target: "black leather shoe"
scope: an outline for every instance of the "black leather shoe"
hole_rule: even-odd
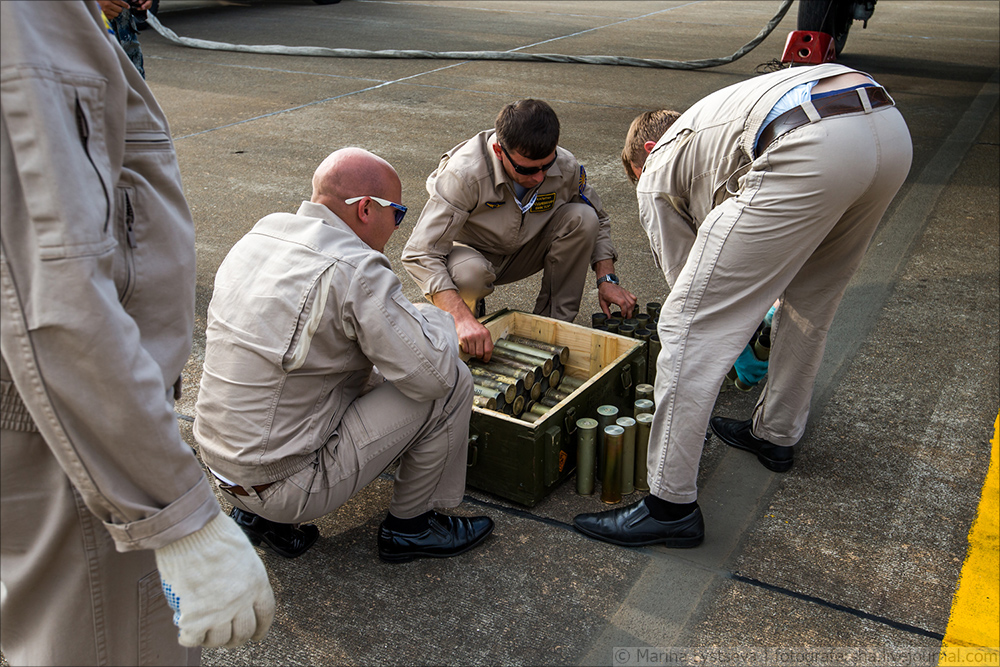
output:
[[[630,506],[598,513],[577,515],[574,519],[574,526],[583,533],[596,539],[618,545],[634,547],[661,544],[673,548],[689,548],[698,546],[704,540],[704,522],[700,509],[696,506],[692,513],[681,519],[674,521],[658,521],[651,516],[644,501],[641,500]]]
[[[253,546],[266,546],[285,558],[295,558],[306,552],[318,540],[319,530],[314,524],[302,524],[298,525],[273,522],[264,518],[236,507],[234,507],[230,515],[247,536]]]
[[[720,417],[713,417],[710,421],[712,431],[727,444],[733,447],[757,454],[758,460],[768,469],[775,472],[787,472],[793,466],[793,448],[789,446],[779,446],[758,438],[751,433],[751,420],[741,421]]]
[[[381,560],[393,563],[407,562],[419,557],[445,558],[463,553],[479,545],[493,531],[494,523],[489,517],[465,517],[444,515],[437,512],[431,512],[428,527],[423,531],[416,533],[402,533],[388,529],[383,521],[378,534],[378,553]]]

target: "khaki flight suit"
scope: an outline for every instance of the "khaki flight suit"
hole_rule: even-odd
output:
[[[898,110],[892,105],[822,118],[791,130],[756,154],[755,139],[765,117],[785,93],[800,84],[854,71],[841,65],[827,64],[759,76],[713,93],[684,113],[659,140],[647,159],[637,190],[641,221],[649,237],[653,256],[672,288],[661,310],[658,330],[661,346],[654,389],[656,404],[648,457],[649,482],[653,495],[682,504],[697,498],[696,478],[706,431],[722,380],[775,300],[782,299],[774,317],[768,378],[753,414],[753,434],[776,445],[794,446],[804,434],[815,379],[824,351],[827,333],[848,282],[860,263],[882,215],[907,176],[912,156],[910,134]],[[868,97],[860,88],[859,105]]]
[[[473,395],[471,374],[458,355],[458,341],[452,316],[428,304],[413,305],[402,294],[401,285],[384,255],[365,244],[344,222],[323,205],[304,201],[296,214],[277,213],[265,217],[233,247],[218,270],[208,314],[205,360],[193,431],[206,463],[216,475],[246,489],[250,496],[229,495],[232,504],[274,521],[290,524],[312,520],[338,508],[400,457],[390,512],[400,518],[412,518],[429,510],[460,505],[464,494],[469,420]],[[270,484],[259,492],[251,487]]]
[[[448,152],[426,182],[430,196],[403,251],[402,260],[407,271],[427,296],[454,289],[469,303],[493,293],[494,285],[512,283],[543,270],[542,283],[533,313],[571,322],[578,313],[588,269],[598,261],[617,258],[610,236],[610,221],[595,190],[587,182],[585,170],[569,152],[559,146],[555,163],[546,173],[546,178],[519,202],[512,183],[491,147],[496,141],[493,130],[482,132]]]
[[[153,551],[197,531],[221,512],[199,461],[180,436],[173,408],[173,388],[189,355],[194,317],[195,265],[194,232],[167,123],[146,83],[104,26],[96,3],[0,2],[0,172],[2,180],[0,275],[2,416],[0,502],[0,577],[2,581],[0,646],[10,664],[198,665],[201,650],[181,648],[161,586]]]

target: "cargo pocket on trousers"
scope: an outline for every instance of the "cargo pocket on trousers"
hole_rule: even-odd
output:
[[[173,611],[169,606],[162,588],[159,572],[155,570],[138,581],[139,610],[138,627],[138,665],[147,665],[164,664],[165,650],[176,654],[177,637],[175,632],[171,632],[171,628],[176,629],[173,623]]]

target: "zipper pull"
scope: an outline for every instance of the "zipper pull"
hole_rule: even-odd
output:
[[[126,236],[130,247],[135,248],[137,247],[134,230],[134,214],[130,199],[126,193],[125,204],[126,202]]]
[[[89,130],[85,115],[84,113],[78,97],[75,100],[77,127],[78,125],[78,131],[81,141],[86,145],[89,138]]]

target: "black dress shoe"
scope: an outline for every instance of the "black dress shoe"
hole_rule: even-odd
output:
[[[652,518],[644,501],[641,500],[630,506],[598,513],[577,515],[574,519],[574,526],[583,533],[596,539],[622,546],[643,546],[661,544],[673,548],[689,548],[698,546],[704,540],[704,522],[700,509],[696,506],[690,515],[675,521],[660,521]]]
[[[378,534],[378,553],[381,560],[393,563],[407,562],[419,557],[445,558],[463,553],[477,546],[492,532],[495,523],[488,517],[465,517],[444,515],[437,512],[431,512],[426,530],[415,533],[404,533],[388,529],[383,521]]]
[[[318,540],[319,530],[314,524],[302,524],[298,525],[273,522],[262,517],[238,508],[234,507],[230,515],[247,536],[253,546],[266,546],[285,558],[295,558],[306,552]]]
[[[720,417],[713,417],[710,421],[712,431],[727,444],[733,447],[757,454],[758,460],[768,469],[775,472],[787,472],[793,466],[793,448],[789,446],[779,446],[758,438],[751,433],[751,420],[741,421]]]

